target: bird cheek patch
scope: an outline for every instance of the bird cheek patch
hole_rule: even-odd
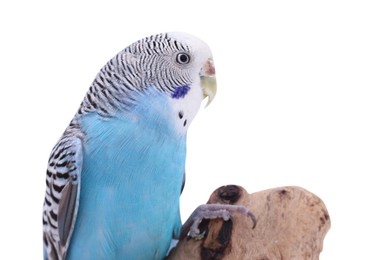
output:
[[[176,99],[184,98],[190,89],[191,88],[187,85],[182,86],[176,87],[174,91],[171,96]]]

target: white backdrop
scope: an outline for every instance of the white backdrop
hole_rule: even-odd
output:
[[[196,206],[205,202],[213,190],[224,184],[240,184],[250,192],[286,185],[298,185],[316,194],[325,202],[332,220],[332,226],[325,240],[321,259],[369,259],[367,247],[369,228],[369,191],[368,187],[369,127],[369,76],[369,8],[365,1],[208,1],[189,0],[183,1],[88,1],[81,3],[74,1],[14,1],[10,4],[0,3],[0,52],[1,174],[0,203],[1,207],[0,228],[1,242],[0,259],[42,259],[41,215],[45,185],[45,171],[49,152],[75,113],[85,93],[97,72],[113,55],[136,40],[155,33],[178,30],[194,34],[206,41],[212,49],[217,72],[218,94],[211,106],[201,110],[190,128],[188,137],[187,184],[180,203],[184,221]]]

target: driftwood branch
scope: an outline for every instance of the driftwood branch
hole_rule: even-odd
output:
[[[208,204],[214,204],[218,203],[245,206],[255,215],[257,223],[254,229],[252,219],[240,214],[234,214],[228,222],[221,219],[203,220],[199,226],[200,232],[204,232],[204,239],[197,240],[185,235],[178,244],[171,252],[168,259],[223,259],[227,260],[242,259],[260,260],[291,259],[319,259],[319,255],[323,248],[323,240],[330,227],[330,218],[324,203],[315,195],[299,187],[284,187],[271,189],[250,194],[242,187],[234,185],[220,187],[214,191],[210,197]]]

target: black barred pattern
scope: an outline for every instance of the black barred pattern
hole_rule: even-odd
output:
[[[156,87],[159,91],[166,92],[170,94],[174,91],[176,87],[191,84],[192,80],[189,73],[186,68],[174,63],[175,55],[180,52],[191,52],[190,48],[169,37],[168,34],[160,34],[145,38],[131,45],[119,53],[106,64],[100,71],[96,77],[81,104],[78,114],[81,115],[91,112],[96,112],[105,117],[112,117],[116,112],[127,109],[135,104],[134,93],[143,91],[148,87]]]
[[[81,149],[78,144],[81,142],[75,140],[83,140],[83,135],[80,131],[78,124],[74,119],[53,149],[49,158],[48,167],[46,173],[46,188],[43,213],[43,219],[44,239],[45,245],[48,255],[51,259],[65,259],[68,243],[64,246],[61,242],[62,238],[60,236],[59,231],[58,214],[62,196],[63,190],[68,183],[74,183],[74,185],[78,185],[78,180],[74,177],[79,175],[79,169],[75,165],[78,159],[76,156],[76,150]]]

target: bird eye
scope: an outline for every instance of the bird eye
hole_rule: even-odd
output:
[[[176,57],[176,62],[179,64],[188,64],[190,61],[190,55],[186,53],[178,53]]]

